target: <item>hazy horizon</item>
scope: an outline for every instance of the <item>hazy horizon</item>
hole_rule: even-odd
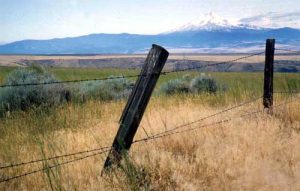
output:
[[[0,31],[0,43],[7,43],[20,40],[29,39],[46,39],[70,37],[85,35],[96,33],[110,33],[114,34],[121,33],[144,34],[156,34],[171,30],[187,23],[201,18],[206,13],[213,12],[231,21],[237,21],[244,18],[254,17],[258,15],[263,15],[272,12],[283,14],[300,14],[296,7],[300,7],[300,2],[296,1],[285,2],[273,1],[261,1],[255,0],[250,2],[246,2],[239,0],[233,0],[222,2],[215,0],[206,0],[201,2],[194,0],[173,0],[175,1],[167,0],[146,2],[137,0],[127,1],[122,1],[118,0],[109,2],[90,0],[73,0],[69,1],[49,0],[42,1],[34,0],[23,1],[11,0],[0,0],[1,5],[0,10],[1,15],[0,20],[0,25],[3,27]],[[295,7],[294,11],[291,7]],[[266,23],[270,21],[262,21]]]

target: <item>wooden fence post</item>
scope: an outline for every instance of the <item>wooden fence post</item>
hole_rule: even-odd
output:
[[[266,41],[265,60],[264,79],[264,87],[263,102],[264,108],[269,110],[271,114],[272,111],[273,103],[273,81],[274,63],[274,59],[275,43],[275,39],[267,39]]]
[[[163,48],[157,45],[152,45],[152,48],[149,52],[144,64],[140,75],[135,85],[121,116],[119,129],[112,145],[112,148],[106,160],[104,165],[104,169],[107,169],[114,164],[118,165],[122,158],[122,154],[130,149],[135,134],[137,130],[145,110],[155,86],[158,79],[168,57],[169,53]]]

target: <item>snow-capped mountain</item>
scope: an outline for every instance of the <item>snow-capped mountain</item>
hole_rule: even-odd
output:
[[[253,29],[257,30],[264,29],[272,29],[288,27],[291,28],[296,28],[300,29],[300,10],[299,12],[281,13],[270,12],[265,14],[258,15],[241,19],[236,21],[226,19],[212,12],[209,13],[199,18],[185,24],[170,31],[171,32],[197,31],[203,30],[208,31],[216,31],[218,30],[229,31],[232,29]]]
[[[230,21],[212,12],[211,12],[198,19],[197,19],[186,24],[182,26],[176,28],[169,32],[174,32],[193,31],[203,30],[207,31],[224,30],[230,30],[230,29],[239,27],[239,26],[236,22],[232,21]]]
[[[255,22],[247,22],[243,20],[245,19],[237,20],[229,20],[222,17],[218,15],[213,12],[209,12],[211,13],[206,14],[198,19],[196,19],[187,23],[168,32],[167,33],[177,32],[198,31],[230,31],[234,29],[248,29],[261,30],[267,28],[263,25],[258,25],[257,26]]]
[[[266,38],[276,38],[276,47],[282,46],[287,48],[296,49],[300,49],[300,29],[296,28],[295,20],[300,19],[300,13],[278,14],[273,14],[260,15],[243,19],[238,22],[230,21],[219,16],[213,13],[209,13],[198,20],[197,19],[173,30],[169,32],[155,35],[124,34],[94,34],[70,38],[66,38],[45,40],[27,40],[19,41],[3,45],[0,45],[0,54],[73,54],[126,53],[135,53],[146,52],[149,47],[154,43],[164,46],[173,52],[178,52],[207,53],[211,52],[215,53],[234,52],[254,52],[263,49]],[[263,21],[270,24],[265,26],[258,21]],[[295,27],[286,27],[293,24]],[[268,22],[265,21],[268,17]],[[276,25],[270,23],[277,23]]]

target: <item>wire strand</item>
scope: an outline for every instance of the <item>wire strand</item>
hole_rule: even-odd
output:
[[[111,147],[106,146],[105,147],[97,148],[89,150],[82,151],[74,153],[65,154],[63,155],[59,155],[43,159],[38,159],[25,162],[18,163],[2,166],[1,165],[0,170],[9,168],[21,166],[35,163],[40,162],[47,161],[55,159],[62,158],[66,157],[73,156],[81,154],[89,153],[91,152],[103,150]]]
[[[106,150],[92,154],[82,157],[73,159],[74,160],[71,160],[60,163],[54,165],[39,169],[29,172],[12,177],[7,178],[2,180],[0,180],[0,183],[8,182],[9,181],[20,178],[26,176],[30,175],[47,170],[61,166],[67,164],[82,160],[88,158],[102,154],[109,151],[109,149]]]
[[[146,138],[140,139],[133,142],[132,144],[134,144],[142,142],[146,142],[150,140],[153,140],[169,136],[176,134],[181,133],[187,132],[206,127],[219,124],[225,123],[231,121],[231,120],[240,118],[246,116],[254,114],[259,112],[263,112],[263,110],[258,110],[235,118],[231,118],[223,120],[218,121],[213,123],[200,126],[179,131],[171,132],[164,134],[159,133]],[[110,149],[106,149],[106,150],[89,155],[71,160],[67,161],[43,168],[39,169],[26,173],[12,177],[7,178],[0,181],[0,183],[2,183],[10,181],[16,179],[33,174],[47,170],[61,166],[67,164],[81,160],[91,157],[99,155],[110,151]],[[299,97],[297,97],[297,99],[289,102],[285,102],[276,106],[274,106],[274,108],[282,105],[286,105],[293,102],[298,101]]]
[[[13,164],[2,166],[0,166],[0,170],[9,168],[21,166],[35,163],[40,162],[56,159],[66,157],[77,155],[81,154],[88,153],[105,149],[110,148],[109,146],[105,146],[105,147],[98,148],[72,153],[61,155],[59,155],[43,159],[39,159],[23,162]],[[175,128],[178,129],[188,126],[192,124],[199,123],[199,122],[216,116],[227,112],[232,110],[254,102],[259,99],[263,97],[261,96],[251,100],[234,106],[221,111],[208,116],[202,118],[192,122],[178,126]],[[163,132],[161,133],[165,133],[167,132]],[[168,130],[167,131],[168,133]]]
[[[284,49],[280,48],[275,48],[275,50],[283,51],[287,52],[300,53],[300,50]]]
[[[236,109],[249,104],[254,102],[263,97],[261,96],[256,98],[255,98],[251,100],[234,106],[221,111],[208,116],[202,118],[195,121],[190,122],[182,125],[176,126],[175,128],[168,130],[165,131],[161,133],[162,134],[167,132],[172,131],[183,128],[184,127],[189,126],[193,124],[198,123],[202,121],[219,115],[230,111],[234,109]],[[159,135],[159,134],[155,134],[158,135]]]
[[[285,91],[279,92],[281,91],[275,92],[272,93],[274,94],[296,94],[300,93],[300,91],[298,90],[294,91],[287,91],[283,92]]]
[[[257,110],[250,113],[244,114],[234,118],[230,118],[218,121],[213,123],[207,124],[200,126],[192,128],[182,130],[178,131],[175,130],[179,130],[177,128],[171,129],[167,131],[155,134],[149,137],[137,140],[133,142],[133,144],[136,143],[160,138],[173,135],[175,134],[187,132],[202,128],[206,127],[220,124],[228,122],[234,120],[232,119],[237,119],[242,118],[246,116],[252,115],[258,113],[265,111],[263,109],[261,110]],[[280,107],[280,106],[289,104],[290,103],[300,100],[299,96],[298,98],[288,102],[284,102],[273,107],[274,108]]]
[[[142,75],[129,75],[125,76],[109,77],[101,78],[87,79],[77,80],[57,81],[53,82],[37,83],[32,83],[16,84],[4,85],[0,85],[0,88],[13,87],[33,86],[43,85],[60,84],[71,83],[75,83],[91,81],[102,81],[120,79],[129,78],[133,78],[141,76]],[[234,62],[245,59],[262,54],[266,51],[262,51],[264,52],[260,52],[237,58],[232,60],[222,62],[218,62],[213,64],[208,64],[196,67],[190,68],[182,69],[167,71],[163,71],[162,70],[161,75],[164,75],[172,73],[185,71],[192,70],[200,69],[205,67],[212,66],[227,64],[233,62]]]
[[[230,63],[245,59],[255,56],[261,55],[262,54],[266,52],[264,51],[262,52],[260,52],[256,53],[241,57],[231,60],[227,61],[219,62],[211,64],[202,65],[197,67],[182,69],[174,70],[163,72],[165,74],[177,72],[180,72],[192,70],[199,69],[211,66],[216,66]]]

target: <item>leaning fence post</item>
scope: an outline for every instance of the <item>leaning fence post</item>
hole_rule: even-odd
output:
[[[274,59],[275,43],[275,39],[267,39],[266,41],[265,60],[264,79],[264,87],[263,102],[264,108],[270,110],[268,111],[272,112],[273,102],[273,81],[274,63]]]
[[[119,164],[122,158],[122,154],[130,149],[135,134],[137,130],[145,110],[154,88],[162,70],[167,59],[169,54],[165,49],[157,45],[152,45],[152,48],[149,52],[138,79],[131,94],[123,112],[120,120],[120,124],[119,129],[113,143],[112,148],[106,160],[104,165],[104,169],[108,168],[114,164]]]

